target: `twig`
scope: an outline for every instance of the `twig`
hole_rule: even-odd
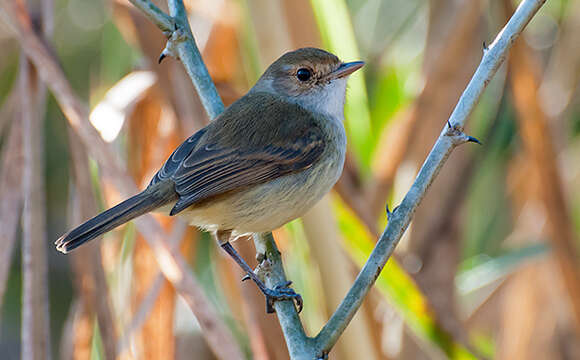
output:
[[[168,35],[175,29],[175,25],[172,18],[166,14],[150,1],[148,0],[130,0],[133,5],[138,8],[158,27],[167,35]]]
[[[162,12],[157,8],[148,0],[130,0],[135,6],[144,11],[149,18],[168,36],[168,44],[162,55],[166,54],[178,57],[184,66],[196,89],[202,103],[207,112],[210,119],[217,117],[224,109],[223,103],[218,93],[199,52],[190,28],[185,9],[182,0],[168,0],[169,9],[173,25],[168,33],[165,24],[167,15]]]
[[[312,340],[306,336],[304,329],[294,305],[293,301],[279,301],[274,303],[274,307],[280,323],[287,345],[291,359],[307,359],[304,355],[312,353]],[[265,255],[269,262],[270,267],[265,273],[265,281],[267,286],[271,288],[287,282],[283,267],[280,254],[271,233],[265,234],[254,234],[254,240],[256,251]]]
[[[123,196],[128,197],[138,192],[137,187],[125,170],[118,157],[88,122],[88,108],[75,94],[58,64],[47,48],[33,32],[26,11],[17,7],[11,2],[1,2],[5,12],[4,18],[9,20],[25,53],[36,66],[42,79],[50,88],[70,124],[77,133],[91,154],[98,162],[103,171]],[[165,235],[159,223],[150,215],[145,215],[135,221],[137,228],[143,235],[153,249],[160,268],[166,278],[170,281],[192,310],[197,318],[210,347],[220,359],[242,359],[243,355],[230,330],[218,315],[195,278],[188,269],[186,262],[178,252],[172,250],[162,241]]]
[[[465,141],[460,132],[451,131],[446,124],[438,139],[423,165],[413,185],[395,212],[391,214],[388,224],[367,262],[359,274],[349,293],[316,338],[316,347],[321,353],[315,355],[326,356],[360,306],[362,301],[374,283],[410,222],[413,214],[435,177],[454,148]],[[545,0],[524,0],[498,36],[485,52],[481,62],[450,117],[448,122],[457,130],[462,129],[468,117],[473,110],[485,88],[504,60],[513,43],[530,20],[545,2]]]

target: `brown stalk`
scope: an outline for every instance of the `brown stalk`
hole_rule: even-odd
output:
[[[87,353],[87,346],[90,354],[93,333],[92,318],[96,313],[105,355],[108,360],[116,357],[116,331],[109,298],[109,292],[102,261],[100,242],[91,242],[80,248],[73,254],[71,259],[75,277],[75,283],[80,299],[79,309],[75,317],[74,328],[81,327],[88,331],[74,331],[75,339],[73,343],[73,355],[75,359],[83,358],[83,354]],[[72,224],[79,224],[82,220],[90,217],[97,212],[97,205],[90,177],[90,172],[88,164],[88,156],[84,147],[76,135],[69,128],[68,135],[74,183],[72,220]],[[88,323],[88,328],[82,325]]]
[[[549,127],[549,119],[539,102],[538,91],[540,83],[539,78],[539,69],[533,55],[525,42],[516,41],[509,59],[509,71],[518,123],[525,150],[529,155],[533,168],[534,175],[538,177],[539,185],[539,197],[545,209],[548,229],[554,252],[564,283],[568,293],[577,331],[580,334],[580,272],[577,251],[575,247],[576,237],[570,215],[566,195],[559,170],[557,166],[557,155],[554,149]],[[506,13],[511,13],[513,8],[510,1],[503,1]]]
[[[548,257],[541,261],[537,261],[524,267],[511,276],[501,289],[501,304],[497,307],[499,314],[498,326],[500,330],[497,355],[497,359],[546,359],[567,358],[559,353],[555,342],[564,339],[555,339],[554,328],[562,328],[562,316],[557,316],[563,307],[568,309],[566,292],[562,285],[554,257]],[[520,233],[520,236],[509,236],[506,246],[513,247],[529,243],[529,239],[542,237],[541,233],[545,228],[545,222],[537,216],[542,213],[542,204],[538,196],[540,189],[539,179],[535,174],[529,152],[519,152],[510,162],[506,179],[513,211],[512,218],[517,220],[514,226],[514,233]],[[515,338],[512,334],[519,334]]]
[[[49,329],[49,312],[46,241],[45,237],[46,233],[43,154],[44,142],[42,110],[44,105],[42,90],[32,66],[24,56],[20,61],[20,91],[23,134],[22,142],[24,157],[24,164],[22,180],[22,190],[24,194],[24,204],[22,220],[22,270],[23,274],[22,307],[21,349],[22,359],[28,360],[37,359],[51,359],[51,351]]]
[[[12,122],[9,133],[2,149],[2,156],[0,166],[0,230],[0,270],[0,305],[4,298],[4,294],[12,261],[13,251],[16,240],[17,230],[23,204],[23,197],[21,189],[22,170],[23,162],[22,135],[22,129],[21,122],[17,120]]]
[[[563,23],[559,26],[558,39],[551,51],[550,57],[543,76],[540,91],[541,101],[544,106],[545,110],[552,119],[558,119],[569,107],[570,103],[574,102],[578,87],[578,83],[580,79],[580,47],[577,36],[580,32],[580,3],[576,1],[567,4],[566,14],[563,17]],[[560,134],[554,134],[556,137]]]
[[[428,39],[425,58],[430,65],[426,65],[425,84],[419,96],[409,109],[399,114],[392,127],[386,127],[381,137],[386,142],[380,141],[378,155],[373,164],[383,164],[375,167],[375,180],[370,186],[365,197],[373,214],[382,214],[385,201],[391,190],[396,172],[404,159],[410,156],[418,162],[423,160],[432,143],[433,135],[439,133],[443,119],[447,117],[479,58],[465,58],[466,50],[474,46],[473,37],[468,35],[475,31],[479,23],[478,19],[481,13],[481,0],[463,2],[450,21],[450,11],[441,11],[448,28],[445,32],[440,28],[436,33],[439,37],[441,33],[449,34],[441,39]],[[450,8],[438,3],[434,8]],[[462,71],[458,72],[458,62]]]
[[[96,130],[88,122],[88,110],[86,106],[75,94],[58,64],[45,46],[31,29],[30,22],[26,10],[10,2],[3,2],[3,7],[14,28],[16,36],[30,60],[36,65],[40,76],[50,88],[70,124],[77,133],[91,154],[98,162],[102,170],[111,180],[122,196],[127,197],[138,192],[138,188],[124,169],[118,157],[102,139]],[[216,355],[221,358],[234,359],[243,358],[242,354],[231,333],[217,314],[195,279],[189,271],[186,263],[179,253],[170,249],[162,240],[165,235],[159,223],[150,215],[145,215],[135,221],[137,228],[145,237],[154,251],[158,263],[162,271],[182,296],[197,317],[203,330],[208,343]]]
[[[159,88],[154,85],[136,105],[129,117],[127,126],[128,142],[128,160],[130,171],[138,184],[145,183],[156,169],[178,144],[178,140],[175,130],[165,134],[160,128],[160,122],[164,121],[171,124],[170,128],[177,129],[176,119],[167,117],[161,120],[163,104],[160,100]],[[139,333],[141,356],[147,359],[163,359],[175,357],[175,340],[173,331],[174,325],[175,291],[165,279],[161,283],[158,294]],[[137,234],[133,257],[134,303],[139,304],[148,296],[149,290],[158,274],[158,267],[151,249],[141,235]],[[160,219],[167,231],[171,226],[174,219]],[[164,332],[158,332],[161,327]]]
[[[406,158],[418,165],[432,146],[430,139],[440,133],[442,124],[452,110],[465,85],[468,81],[483,51],[480,41],[482,24],[482,1],[464,1],[459,3],[446,0],[431,8],[428,40],[425,52],[426,85],[422,92],[407,113],[413,120],[402,120],[405,133],[413,138],[409,146]],[[432,184],[432,189],[425,197],[422,204],[418,207],[408,242],[408,252],[401,256],[415,257],[421,266],[414,278],[432,305],[438,321],[445,330],[452,334],[457,341],[469,347],[463,325],[457,315],[454,298],[455,290],[454,281],[460,254],[460,222],[461,204],[469,184],[473,158],[466,148],[461,148],[452,155],[452,159],[441,172],[438,179]],[[416,122],[414,127],[410,132],[408,122]],[[453,14],[453,20],[449,22],[449,14]],[[393,165],[390,170],[397,170]]]

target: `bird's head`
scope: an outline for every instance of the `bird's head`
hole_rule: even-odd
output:
[[[350,62],[343,62],[336,56],[326,51],[315,48],[302,48],[283,55],[271,64],[255,85],[252,91],[266,91],[278,95],[311,111],[340,117],[342,120],[346,88],[346,82],[349,75],[363,66],[364,62],[360,61]]]

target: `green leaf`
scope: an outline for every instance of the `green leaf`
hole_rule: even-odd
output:
[[[336,54],[345,61],[359,60],[360,56],[347,6],[344,0],[311,0],[312,5],[324,45],[332,52]],[[350,139],[357,156],[365,165],[369,165],[372,152],[373,134],[371,127],[371,121],[363,68],[352,75],[349,82],[345,108],[345,120]]]
[[[94,320],[93,335],[91,345],[91,349],[90,360],[100,360],[105,359],[104,351],[100,331],[100,329],[98,325],[98,321]]]
[[[469,316],[489,297],[508,275],[514,272],[521,266],[531,261],[544,257],[550,250],[549,246],[544,243],[536,243],[512,250],[510,250],[499,256],[492,258],[481,254],[465,260],[460,266],[460,270],[455,279],[456,294],[458,295],[458,307],[464,318]]]
[[[431,308],[426,299],[412,279],[393,257],[387,263],[377,280],[375,284],[379,291],[400,315],[411,330],[420,340],[443,353],[450,359],[474,359],[477,358],[462,345],[454,341],[451,335],[438,324]],[[346,252],[358,266],[362,267],[370,255],[374,247],[375,240],[355,214],[346,207],[339,198],[335,197],[335,209],[341,231],[343,235],[343,245]]]

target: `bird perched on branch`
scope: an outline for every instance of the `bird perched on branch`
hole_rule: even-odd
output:
[[[158,211],[181,216],[190,224],[215,233],[221,246],[239,263],[267,297],[268,311],[272,311],[272,301],[292,299],[302,306],[301,297],[285,284],[273,289],[268,288],[237,253],[228,241],[242,235],[269,232],[302,215],[327,193],[337,181],[342,171],[346,152],[346,138],[343,122],[347,76],[363,66],[363,62],[341,62],[335,55],[316,48],[303,48],[285,54],[272,63],[249,92],[229,107],[213,121],[190,137],[177,148],[154,177],[145,190],[98,215],[65,234],[56,241],[57,250],[65,253],[147,212]]]

